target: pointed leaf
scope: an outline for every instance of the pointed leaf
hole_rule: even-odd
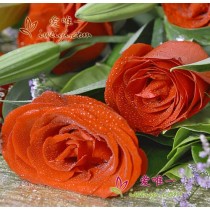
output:
[[[52,89],[57,91],[61,91],[61,90],[66,84],[70,79],[76,75],[76,73],[66,73],[68,74],[56,75],[52,74],[46,75],[46,82],[42,85],[48,86],[46,87],[51,87]]]
[[[207,105],[207,106],[198,113],[190,118],[183,121],[174,125],[173,128],[180,128],[178,127],[186,128],[186,129],[194,131],[199,132],[209,133],[210,135],[210,104]]]
[[[184,168],[185,174],[187,177],[192,177],[192,172],[190,168],[189,169],[189,164],[193,164],[195,162],[190,161],[190,162],[180,164],[172,168],[163,174],[166,176],[170,178],[171,179],[176,179],[176,180],[181,178],[182,177],[179,172],[179,171],[182,167],[183,170]]]
[[[145,24],[137,31],[131,36],[123,48],[122,47],[121,53],[131,46],[132,44],[140,42],[143,43],[149,44],[151,43],[152,35],[151,31],[152,31],[154,23],[154,20],[151,21]]]
[[[177,132],[175,136],[174,141],[173,148],[177,147],[181,142],[189,136],[191,132],[188,130],[184,128],[180,128]]]
[[[165,172],[173,167],[179,163],[180,159],[182,159],[184,155],[186,158],[186,153],[190,150],[191,146],[197,143],[198,142],[193,143],[195,142],[191,143],[185,146],[182,146],[178,148],[177,149],[175,153],[171,159],[165,164],[163,168],[161,168],[161,170],[157,173],[161,173]]]
[[[163,20],[161,18],[157,18],[154,23],[153,33],[152,34],[152,38],[151,45],[154,47],[156,47],[163,43],[166,39],[165,37],[165,33],[164,29]]]
[[[96,82],[86,86],[82,87],[66,93],[63,94],[68,95],[72,95],[86,93],[93,90],[97,90],[101,88],[105,88],[106,82],[106,80],[102,80],[97,82]]]
[[[111,52],[108,57],[104,63],[111,67],[113,66],[116,60],[120,57],[120,53],[125,44],[126,43],[118,43],[120,44],[116,44],[112,50],[111,51]]]
[[[204,124],[210,124],[210,104],[209,104],[199,112],[190,118],[187,119],[181,122],[174,125],[173,128],[176,128],[186,126],[191,126],[199,124],[197,123]]]
[[[185,139],[178,145],[176,146],[178,147],[174,147],[168,155],[167,158],[169,159],[173,157],[177,151],[178,148],[183,147],[187,147],[187,146],[192,144],[195,143],[200,142],[199,136],[198,135],[196,136],[189,136]]]
[[[173,143],[173,138],[171,137],[166,137],[162,135],[159,135],[158,137],[150,135],[143,133],[136,133],[137,137],[141,140],[141,138],[143,138],[151,140],[159,144],[161,144],[167,146],[172,147]]]
[[[77,74],[69,80],[69,81],[61,91],[61,93],[65,93],[71,91],[88,86],[102,80],[106,80],[108,75],[110,71],[110,67],[104,64],[98,63],[96,63],[96,65],[84,70]]]
[[[22,81],[15,83],[13,87],[11,88],[6,97],[5,100],[17,101],[19,102],[17,103],[3,103],[2,114],[4,118],[8,115],[8,113],[12,111],[14,109],[27,103],[29,102],[27,101],[24,103],[18,101],[28,100],[31,100],[32,96],[31,98],[30,88],[28,82],[28,80],[23,80],[25,81]]]
[[[165,17],[164,26],[165,24],[165,29],[167,36],[168,39],[171,40],[181,40],[179,41],[186,40],[193,40],[203,45],[210,45],[210,37],[209,35],[210,27],[205,27],[193,29],[188,29],[179,27],[169,23]]]
[[[210,71],[210,58],[206,58],[208,59],[201,60],[201,61],[190,64],[178,66],[171,68],[170,71],[172,71],[176,69],[188,70],[198,72],[203,72]]]

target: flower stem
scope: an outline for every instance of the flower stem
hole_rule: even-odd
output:
[[[199,185],[197,186],[196,186],[195,190],[191,193],[188,199],[188,202],[190,200],[195,193],[200,187]]]

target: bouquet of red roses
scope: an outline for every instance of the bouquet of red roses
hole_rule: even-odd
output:
[[[1,92],[5,95],[1,98],[2,114],[4,120],[2,128],[2,154],[11,169],[24,179],[32,182],[69,190],[88,195],[93,195],[105,198],[123,194],[129,190],[141,176],[153,177],[160,175],[176,181],[183,176],[177,172],[182,168],[187,168],[189,163],[199,164],[205,160],[199,155],[202,150],[200,135],[204,133],[207,143],[210,139],[210,71],[209,4],[99,4],[59,4],[30,4],[28,10],[23,9],[21,14],[25,14],[26,18],[18,20],[17,49],[7,52],[0,57],[0,78]],[[8,19],[8,23],[4,28],[13,24],[14,20]],[[12,84],[9,91],[1,89],[7,87]],[[209,165],[205,169],[209,173]]]

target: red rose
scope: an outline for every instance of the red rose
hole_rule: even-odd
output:
[[[19,33],[18,39],[19,47],[40,42],[51,41],[57,42],[61,41],[60,38],[53,38],[53,35],[47,38],[43,38],[41,34],[47,32],[53,34],[67,34],[70,38],[66,38],[62,39],[72,41],[70,36],[74,35],[78,33],[83,33],[83,35],[87,32],[93,36],[99,36],[112,35],[112,28],[110,23],[92,23],[81,21],[75,18],[75,14],[78,9],[84,4],[77,3],[71,4],[66,4],[62,3],[52,4],[47,3],[39,4],[30,4],[30,10],[28,16],[31,21],[31,25],[37,21],[37,25],[31,33],[31,37],[27,35],[22,32]],[[57,66],[54,70],[55,73],[59,74],[74,70],[95,59],[100,55],[105,46],[103,43],[99,43],[86,49],[80,51],[74,55]],[[27,27],[26,22],[23,27]]]
[[[133,131],[124,119],[104,104],[88,97],[80,96],[62,96],[49,91],[44,93],[29,104],[20,107],[10,112],[6,118],[2,128],[3,150],[3,156],[11,168],[13,170],[24,179],[35,183],[39,183],[88,195],[93,195],[101,197],[117,196],[110,191],[110,187],[115,187],[115,181],[119,176],[122,181],[126,181],[127,185],[123,192],[128,191],[133,185],[141,174],[146,172],[147,162],[144,152],[138,148],[138,141]]]
[[[208,3],[164,3],[166,4],[162,4],[162,6],[169,22],[175,25],[186,28],[198,28],[208,26],[210,25],[210,4]]]
[[[183,42],[173,41],[169,41],[153,49],[150,45],[142,44],[135,44],[126,50],[116,62],[112,69],[107,81],[105,93],[105,97],[106,103],[110,106],[126,119],[130,125],[134,130],[154,135],[157,135],[164,130],[168,130],[175,123],[179,122],[188,118],[200,111],[209,101],[207,94],[210,90],[210,77],[207,77],[210,72],[197,74],[199,73],[183,70],[176,70],[169,72],[172,67],[195,62],[202,60],[208,57],[207,53],[196,43],[184,41]]]

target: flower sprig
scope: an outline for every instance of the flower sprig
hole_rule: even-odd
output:
[[[199,188],[203,188],[208,189],[210,188],[210,177],[208,173],[207,174],[207,170],[210,166],[210,147],[209,143],[207,139],[204,135],[200,135],[200,139],[202,143],[202,147],[203,149],[204,150],[199,153],[199,157],[203,158],[207,158],[207,159],[206,163],[202,163],[200,162],[194,165],[190,164],[187,166],[191,169],[192,173],[192,177],[188,178],[185,174],[185,171],[182,167],[179,171],[179,172],[182,177],[180,182],[184,185],[185,191],[180,197],[176,197],[174,200],[178,206],[183,207],[190,207],[195,206],[194,204],[190,203],[190,200],[195,193]]]

